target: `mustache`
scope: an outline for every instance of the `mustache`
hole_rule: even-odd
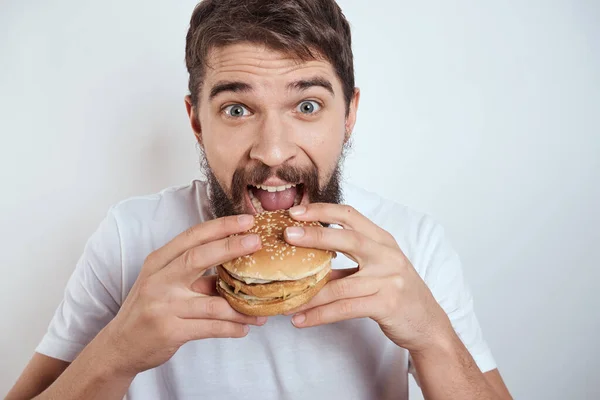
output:
[[[294,166],[286,165],[274,169],[265,164],[261,163],[249,168],[238,168],[234,173],[232,178],[231,195],[234,204],[242,204],[245,191],[249,185],[257,186],[262,184],[270,177],[275,176],[284,181],[291,183],[302,183],[311,198],[318,197],[319,189],[319,179],[317,167],[307,167],[303,168]]]
[[[249,169],[243,168],[238,168],[234,173],[232,179],[232,188],[246,187],[248,185],[252,185],[256,186],[262,184],[271,177],[275,176],[284,181],[291,183],[303,183],[308,186],[318,182],[318,172],[316,167],[303,168],[294,166],[287,165],[274,169],[262,163],[260,163]]]
[[[274,176],[286,182],[297,184],[301,182],[303,193],[311,203],[318,202],[339,204],[343,202],[343,196],[341,188],[342,174],[342,162],[346,154],[346,145],[333,169],[325,172],[326,182],[321,185],[322,172],[313,162],[309,165],[300,167],[286,164],[276,167],[271,167],[259,161],[255,161],[244,166],[239,166],[233,173],[230,190],[226,191],[217,178],[209,164],[207,158],[202,155],[200,167],[207,180],[209,189],[209,207],[213,216],[218,217],[245,213],[245,196],[249,185],[257,186],[262,184],[268,179]]]

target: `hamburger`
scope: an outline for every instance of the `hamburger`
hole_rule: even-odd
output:
[[[292,246],[284,240],[284,229],[289,226],[323,226],[317,222],[303,222],[292,219],[287,210],[261,212],[255,216],[255,225],[246,233],[256,233],[261,237],[262,248],[253,254],[240,257],[217,267],[217,290],[235,310],[246,315],[259,316],[271,316],[283,313],[306,303],[326,284],[330,276],[331,261],[335,256],[334,252],[324,250]]]

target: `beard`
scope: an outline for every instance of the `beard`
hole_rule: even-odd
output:
[[[245,212],[245,197],[250,185],[256,186],[261,184],[269,178],[275,176],[282,180],[292,183],[301,183],[310,203],[327,203],[340,204],[343,200],[343,195],[341,187],[342,173],[342,165],[350,145],[349,140],[344,146],[335,166],[328,175],[325,185],[319,186],[320,179],[319,171],[314,164],[309,167],[301,167],[286,165],[274,168],[268,166],[261,162],[253,163],[248,166],[237,168],[233,174],[230,193],[226,192],[210,166],[205,155],[201,149],[201,170],[208,180],[209,202],[210,211],[215,218],[231,215],[241,214]]]

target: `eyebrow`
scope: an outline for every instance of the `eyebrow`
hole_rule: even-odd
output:
[[[218,81],[211,89],[209,96],[209,101],[213,100],[217,96],[222,93],[228,92],[239,93],[245,93],[253,91],[253,87],[247,83],[239,81]],[[314,87],[321,87],[326,89],[333,97],[335,94],[331,82],[325,78],[316,76],[312,78],[299,80],[292,82],[287,85],[287,89],[290,90],[304,91]]]
[[[243,92],[249,92],[253,90],[252,86],[250,84],[239,81],[219,81],[211,89],[209,97],[209,101],[213,99],[220,94],[226,92],[240,93]]]
[[[312,87],[322,87],[329,91],[332,96],[336,96],[335,95],[331,82],[325,78],[317,76],[309,79],[305,79],[292,82],[287,85],[288,90],[294,90],[303,91],[307,90]]]

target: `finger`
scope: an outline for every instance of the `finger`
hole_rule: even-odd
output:
[[[207,243],[187,250],[180,256],[167,265],[162,272],[166,275],[168,280],[183,282],[188,286],[195,282],[202,274],[207,269],[242,256],[250,254],[258,250],[262,245],[259,236],[255,234],[248,234],[250,235],[233,236]]]
[[[217,296],[218,292],[216,288],[217,275],[209,275],[207,276],[203,276],[197,279],[191,286],[191,290],[197,293],[212,296]]]
[[[374,296],[363,297],[344,299],[307,310],[301,313],[295,315],[292,319],[292,323],[297,327],[309,327],[332,323],[351,319],[373,317],[377,309],[377,298]]]
[[[181,255],[190,248],[202,245],[217,240],[222,239],[230,235],[243,232],[251,228],[254,223],[254,217],[250,215],[238,215],[225,217],[207,221],[201,224],[193,226],[177,236],[164,246],[150,254],[146,260],[145,267],[143,272],[151,274],[161,269]]]
[[[373,259],[376,255],[382,252],[384,248],[381,244],[377,243],[358,232],[353,230],[345,230],[321,227],[307,226],[301,227],[295,226],[286,228],[284,235],[285,240],[289,243],[296,246],[314,248],[342,252],[355,261],[360,265],[366,263],[369,259]]]
[[[185,341],[213,338],[241,338],[246,336],[250,329],[248,325],[238,323],[229,321],[202,319],[189,319],[184,321],[183,325]]]
[[[289,210],[290,215],[295,219],[303,221],[319,221],[324,223],[341,225],[344,229],[349,229],[358,231],[375,241],[386,246],[397,248],[398,246],[393,236],[389,233],[374,223],[351,206],[345,205],[326,203],[312,203],[305,206],[298,206],[294,207]]]
[[[382,286],[384,278],[362,277],[350,277],[345,279],[330,280],[308,303],[284,313],[287,315],[293,314],[334,302],[339,300],[363,297],[376,294]]]
[[[263,325],[268,320],[264,317],[256,317],[244,315],[234,310],[225,299],[217,296],[206,296],[196,295],[182,301],[177,308],[177,314],[180,318],[187,319],[208,319],[228,321],[244,324],[259,325]]]

